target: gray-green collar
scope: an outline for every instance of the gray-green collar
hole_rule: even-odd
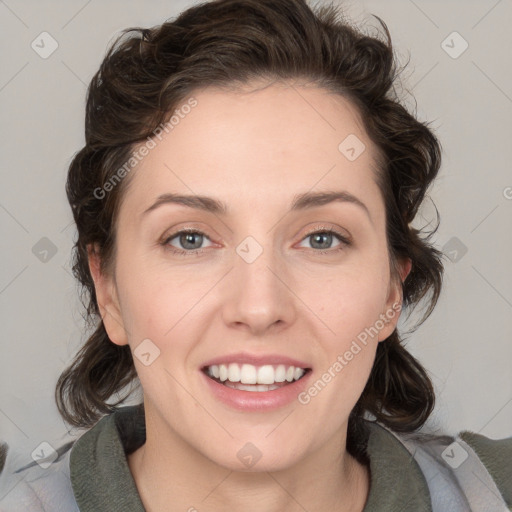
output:
[[[144,508],[128,465],[126,455],[145,443],[145,427],[143,411],[139,406],[126,406],[119,409],[114,413],[101,419],[93,428],[83,434],[74,444],[70,456],[70,476],[74,494],[81,512],[144,512]],[[371,482],[369,496],[363,512],[397,512],[413,510],[417,512],[432,512],[428,486],[418,465],[411,455],[395,436],[379,425],[368,421],[370,430],[367,451],[370,461]]]

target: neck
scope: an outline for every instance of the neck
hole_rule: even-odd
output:
[[[369,470],[346,452],[346,430],[341,444],[339,432],[313,453],[309,454],[294,466],[278,471],[233,471],[217,464],[197,451],[175,433],[163,435],[152,427],[151,422],[146,422],[146,443],[128,457],[128,463],[142,501],[147,512],[192,512],[204,510],[219,512],[228,509],[240,509],[250,512],[265,510],[269,512],[302,512],[306,510],[330,510],[338,512],[362,512],[368,495],[369,487]]]

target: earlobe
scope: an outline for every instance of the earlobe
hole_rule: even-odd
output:
[[[399,283],[396,279],[391,283],[385,312],[380,316],[385,318],[385,324],[379,333],[379,342],[384,341],[393,333],[396,328],[401,313],[403,300],[402,291],[403,284],[410,272],[412,267],[412,262],[410,258],[398,262],[398,271],[400,278]]]
[[[104,274],[101,269],[101,261],[97,245],[88,245],[88,259],[90,272],[94,282],[97,303],[104,326],[111,341],[118,345],[125,345],[128,343],[115,286],[112,276]]]
[[[401,261],[399,265],[399,270],[402,284],[404,283],[412,268],[412,262],[410,258],[405,258],[407,259]]]

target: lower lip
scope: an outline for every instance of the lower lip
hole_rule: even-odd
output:
[[[225,404],[236,409],[246,411],[264,411],[276,409],[292,403],[305,388],[312,372],[309,370],[302,378],[275,390],[258,392],[234,389],[219,383],[208,377],[203,371],[199,371],[215,397]]]

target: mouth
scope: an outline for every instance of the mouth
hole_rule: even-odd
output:
[[[206,366],[201,369],[204,374],[212,380],[226,387],[242,391],[257,392],[265,392],[277,390],[292,384],[304,378],[304,376],[311,372],[311,368],[295,366],[286,364],[274,364],[254,365],[246,363],[233,363],[228,363],[214,364]]]

